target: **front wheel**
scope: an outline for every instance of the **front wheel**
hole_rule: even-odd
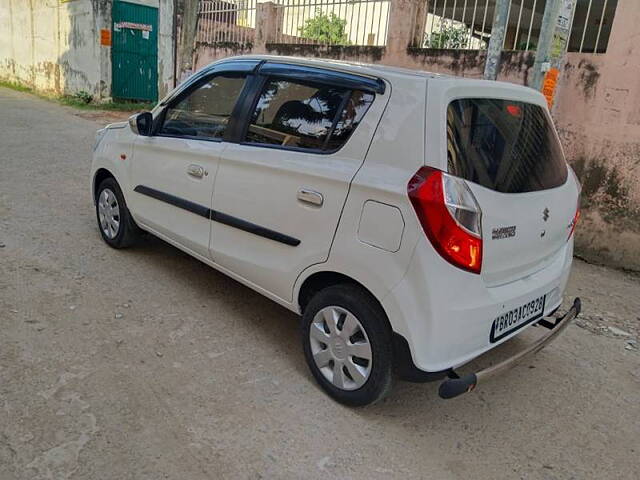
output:
[[[99,230],[104,241],[110,246],[114,248],[125,248],[134,244],[138,239],[141,232],[133,220],[127,207],[121,190],[117,182],[112,178],[107,178],[100,183],[96,192],[96,213]]]
[[[302,338],[305,357],[313,375],[322,388],[332,397],[341,403],[351,406],[361,406],[374,403],[384,397],[391,388],[392,370],[391,332],[385,315],[378,303],[363,288],[349,284],[344,284],[325,288],[314,296],[305,309],[302,322]]]

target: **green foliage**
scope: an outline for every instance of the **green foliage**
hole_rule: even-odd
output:
[[[534,38],[534,40],[531,40],[529,44],[529,48],[527,50],[527,44],[526,40],[524,40],[517,44],[517,50],[526,51],[526,50],[530,51],[534,51],[537,50],[537,43]]]
[[[32,90],[31,88],[22,84],[14,82],[0,80],[0,87],[3,87],[12,89],[17,91],[26,92],[31,92]]]
[[[155,106],[153,103],[130,101],[115,101],[100,103],[88,103],[83,99],[79,98],[75,95],[70,96],[64,96],[56,98],[61,104],[76,108],[90,110],[103,110],[114,111],[133,112],[150,110]]]
[[[143,102],[129,101],[130,102],[122,101],[114,101],[95,105],[95,108],[100,110],[123,111],[135,112],[144,111],[149,111],[156,107],[154,103]]]
[[[466,49],[469,41],[469,32],[464,26],[444,25],[441,30],[432,32],[431,35],[427,34],[426,43],[429,48],[454,49]]]
[[[132,112],[147,110],[151,110],[155,105],[151,103],[131,101],[114,101],[103,103],[92,103],[93,98],[87,91],[80,91],[73,95],[55,96],[38,92],[27,86],[19,83],[0,80],[0,87],[10,88],[17,91],[30,93],[46,100],[59,102],[61,104],[76,108],[91,110],[102,110]]]
[[[92,99],[93,99],[92,95],[88,92],[83,90],[80,90],[71,96],[79,102],[87,104],[91,103]]]
[[[326,44],[332,44],[349,45],[349,41],[345,29],[347,21],[338,17],[332,11],[329,15],[325,14],[318,8],[315,13],[314,17],[306,20],[304,26],[299,28],[300,35],[305,38],[311,39],[319,43]]]

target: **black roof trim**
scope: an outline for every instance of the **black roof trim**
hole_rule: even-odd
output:
[[[232,72],[245,73],[251,73],[255,72],[262,62],[255,59],[233,59],[235,60],[224,61],[210,65],[193,74],[180,85],[168,96],[160,102],[160,106],[166,105],[175,99],[193,85],[204,78],[216,73]]]
[[[286,79],[289,78],[312,82],[328,83],[346,88],[374,93],[384,94],[386,85],[382,79],[370,77],[328,69],[295,64],[280,63],[268,61],[260,66],[259,73],[267,75],[271,75]]]

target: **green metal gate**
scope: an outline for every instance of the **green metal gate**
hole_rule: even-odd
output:
[[[158,87],[157,58],[158,44],[157,39],[158,9],[151,7],[115,0],[112,9],[112,94],[113,98],[152,101],[156,101],[158,96],[157,85]]]

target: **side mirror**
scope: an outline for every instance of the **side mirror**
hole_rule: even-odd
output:
[[[151,113],[147,111],[132,115],[129,119],[129,124],[131,129],[135,134],[143,136],[150,136],[152,131],[153,121],[153,117]]]

